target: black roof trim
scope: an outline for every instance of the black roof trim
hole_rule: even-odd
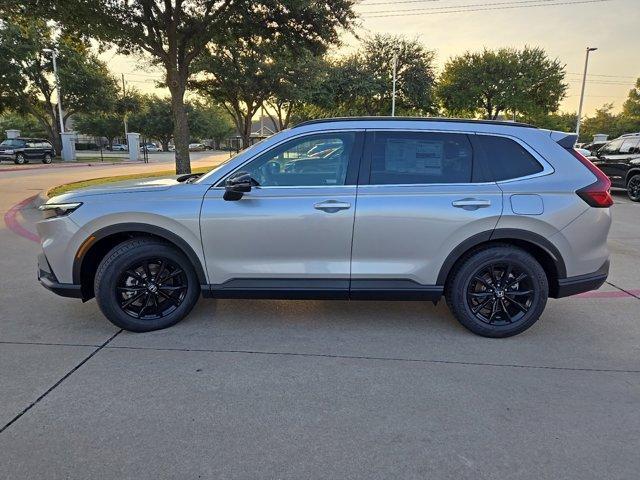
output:
[[[49,140],[48,139],[32,137],[16,137],[15,140],[34,141],[45,141],[49,142]]]
[[[349,121],[409,121],[432,122],[461,123],[499,125],[532,128],[538,128],[533,125],[517,122],[507,121],[491,120],[473,119],[433,117],[417,117],[364,116],[360,117],[344,117],[324,118],[305,121],[291,127],[296,128],[303,126],[315,124],[326,123]]]
[[[555,141],[559,144],[559,145],[566,149],[571,149],[575,147],[576,142],[578,138],[578,135],[574,133],[568,133],[567,135]]]

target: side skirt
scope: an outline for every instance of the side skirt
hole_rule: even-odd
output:
[[[442,286],[423,285],[411,280],[401,279],[397,280],[363,279],[349,281],[342,279],[233,279],[221,284],[201,285],[202,295],[207,298],[246,299],[300,299],[369,300],[399,300],[438,301],[442,295],[444,290]]]

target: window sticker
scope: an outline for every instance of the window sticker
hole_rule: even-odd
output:
[[[394,172],[405,173],[442,174],[443,149],[444,141],[438,141],[395,139],[388,139],[385,147],[385,170]]]

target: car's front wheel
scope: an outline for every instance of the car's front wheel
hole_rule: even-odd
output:
[[[627,194],[630,200],[636,202],[640,202],[640,174],[636,174],[630,178],[627,184]]]
[[[15,164],[21,165],[26,163],[26,157],[21,153],[17,153],[15,157]]]
[[[187,315],[196,303],[200,292],[200,288],[197,276],[191,263],[182,253],[170,245],[154,239],[146,238],[136,238],[119,244],[106,255],[98,267],[94,285],[96,300],[103,314],[116,326],[133,332],[144,332],[166,328],[175,324]]]
[[[538,319],[544,310],[548,296],[548,281],[544,270],[535,258],[520,248],[508,245],[494,245],[477,251],[463,259],[453,270],[445,293],[448,306],[459,322],[472,332],[482,336],[498,338],[512,336],[522,332],[532,326]]]

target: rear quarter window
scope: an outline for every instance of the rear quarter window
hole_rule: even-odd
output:
[[[543,171],[543,166],[524,148],[518,143],[510,138],[488,135],[474,135],[474,148],[477,148],[477,155],[483,157],[482,159],[486,165],[494,181],[501,181],[519,178],[535,174]]]

